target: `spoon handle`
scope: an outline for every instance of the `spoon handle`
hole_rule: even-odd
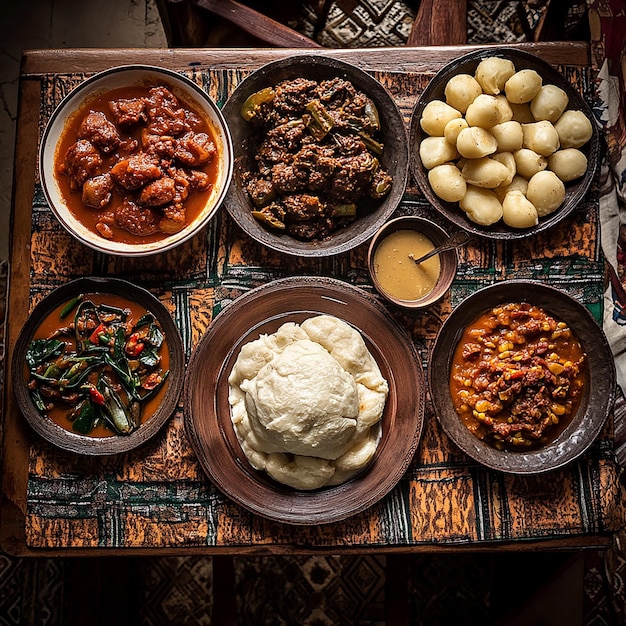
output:
[[[471,235],[465,231],[461,230],[452,235],[446,242],[430,251],[426,254],[416,259],[411,253],[409,256],[417,265],[432,257],[445,251],[457,248],[467,243],[471,239]]]

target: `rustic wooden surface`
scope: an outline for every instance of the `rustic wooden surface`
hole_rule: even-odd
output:
[[[239,508],[207,482],[184,435],[180,407],[160,439],[121,458],[87,459],[64,455],[31,435],[15,405],[7,375],[3,436],[2,548],[14,554],[80,554],[106,549],[107,553],[271,552],[344,551],[365,550],[402,551],[474,549],[526,549],[604,545],[620,518],[610,425],[583,461],[549,476],[521,477],[498,475],[472,463],[447,440],[432,415],[427,419],[418,455],[398,488],[387,499],[359,516],[330,526],[294,528],[257,518]],[[36,170],[37,140],[53,104],[85,74],[126,63],[147,63],[187,71],[221,104],[243,76],[266,62],[297,52],[288,50],[219,50],[69,50],[28,52],[23,58],[18,122],[7,343],[7,364],[21,325],[33,304],[53,287],[79,275],[94,274],[128,277],[157,292],[183,330],[188,355],[220,309],[249,287],[291,273],[333,275],[368,289],[364,247],[329,261],[290,260],[290,264],[242,236],[224,212],[204,234],[162,257],[132,262],[91,253],[67,236],[55,221],[40,194]],[[509,277],[539,277],[573,293],[601,320],[603,276],[597,221],[597,195],[592,194],[563,225],[544,236],[512,244],[482,240],[462,253],[460,277],[447,299],[422,316],[397,315],[424,356],[450,308],[478,286]],[[428,80],[443,64],[473,47],[385,49],[323,52],[370,70],[393,94],[408,123],[411,109]],[[561,67],[579,89],[592,93],[586,44],[547,44],[520,46]],[[399,213],[429,212],[417,189],[411,184]]]

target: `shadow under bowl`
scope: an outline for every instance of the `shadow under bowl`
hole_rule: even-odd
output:
[[[239,85],[225,105],[223,111],[231,131],[235,153],[235,165],[233,178],[225,203],[227,210],[242,230],[255,240],[273,250],[287,254],[308,257],[323,257],[345,252],[368,240],[391,215],[401,201],[408,179],[408,152],[406,128],[401,114],[393,99],[381,83],[360,68],[334,58],[309,54],[289,57],[267,64],[250,75]],[[351,82],[353,86],[371,99],[378,110],[381,128],[380,133],[384,147],[380,164],[394,178],[391,192],[377,205],[349,225],[334,232],[327,238],[317,241],[303,241],[277,230],[270,230],[252,216],[253,205],[242,183],[242,175],[251,156],[249,146],[255,134],[254,126],[243,119],[240,113],[242,105],[250,95],[265,88],[274,86],[283,81],[299,78],[320,81],[341,78]]]

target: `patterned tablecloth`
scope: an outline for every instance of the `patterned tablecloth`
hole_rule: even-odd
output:
[[[84,458],[60,451],[38,438],[31,446],[27,500],[26,539],[31,548],[95,547],[160,548],[228,547],[259,550],[328,549],[447,545],[559,538],[611,532],[618,528],[622,514],[610,423],[584,457],[563,469],[531,478],[495,473],[470,460],[445,437],[428,403],[420,446],[407,473],[387,497],[363,513],[333,525],[294,527],[258,518],[233,503],[208,481],[197,461],[184,432],[181,406],[157,438],[133,452],[109,458]],[[33,208],[31,250],[31,305],[59,285],[83,275],[111,275],[131,280],[153,291],[170,311],[180,329],[187,358],[215,316],[246,290],[288,275],[334,276],[374,294],[366,269],[366,245],[334,258],[316,261],[273,254],[244,235],[223,209],[202,234],[167,254],[143,260],[125,260],[93,252],[73,240],[54,219],[37,184]],[[448,298],[424,313],[409,314],[387,309],[414,339],[426,369],[429,349],[443,320],[456,304],[478,288],[509,277],[538,279],[564,290],[588,307],[600,323],[603,315],[604,265],[599,239],[598,186],[594,185],[587,198],[563,224],[534,238],[517,242],[481,241],[461,252],[459,271]],[[394,96],[408,123],[413,104],[431,75],[393,71],[374,74]],[[189,73],[221,106],[244,75],[242,71],[197,69]],[[41,128],[55,105],[84,76],[55,74],[43,80]],[[424,214],[442,223],[411,181],[397,214]],[[593,97],[593,74],[588,68],[562,67],[563,72],[589,102]]]

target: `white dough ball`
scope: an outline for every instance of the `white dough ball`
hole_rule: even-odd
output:
[[[475,77],[485,93],[489,94],[496,95],[503,91],[506,82],[515,72],[515,67],[512,61],[498,57],[489,57],[482,60],[477,67],[475,71]]]
[[[541,76],[535,70],[529,69],[522,69],[511,76],[506,82],[504,87],[506,96],[510,103],[519,104],[529,102],[538,94],[543,82]]]
[[[465,113],[469,105],[476,97],[482,93],[481,87],[477,80],[472,76],[468,74],[458,74],[450,79],[446,85],[444,92],[447,103],[451,106],[463,113]]]
[[[444,126],[452,119],[463,117],[460,112],[446,103],[440,100],[432,100],[424,107],[420,121],[421,128],[430,136],[444,136]]]
[[[470,220],[480,225],[488,226],[497,222],[502,218],[502,206],[495,193],[490,189],[484,189],[468,185],[467,191],[464,197],[460,200],[459,205],[466,214]]]
[[[487,157],[483,157],[478,159],[469,159],[462,170],[463,177],[468,184],[483,188],[495,188],[502,184],[509,176],[509,170],[504,164],[494,159]]]
[[[468,106],[465,116],[466,120],[470,126],[476,126],[487,129],[493,127],[501,121],[500,116],[500,111],[498,103],[496,99],[493,95],[481,94]]]
[[[423,139],[420,145],[419,153],[421,161],[426,169],[431,169],[436,166],[447,162],[452,161],[458,157],[458,153],[455,146],[446,141],[445,137],[434,136]]]
[[[527,193],[527,198],[536,207],[539,217],[543,217],[552,213],[561,205],[565,197],[565,188],[563,183],[553,171],[546,170],[537,173],[529,179]]]
[[[553,124],[548,121],[545,120],[541,121],[522,125],[523,137],[523,147],[531,150],[543,156],[549,156],[559,148],[560,142],[558,133]]]
[[[527,148],[522,148],[519,150],[513,152],[516,164],[517,172],[520,176],[530,179],[534,174],[547,168],[547,159],[543,156]]]
[[[542,86],[537,94],[530,103],[530,110],[535,120],[545,120],[555,123],[568,106],[569,99],[565,91],[555,85],[548,84]]]
[[[583,112],[578,110],[569,110],[564,112],[556,122],[555,127],[559,136],[561,148],[579,148],[592,138],[593,128],[591,122]]]
[[[538,225],[538,215],[536,207],[518,190],[512,190],[506,194],[502,203],[503,213],[503,221],[509,226],[516,228],[529,228]]]
[[[496,139],[499,151],[512,152],[521,148],[522,148],[523,136],[522,125],[516,121],[510,120],[498,124],[489,130]]]
[[[461,156],[468,158],[479,158],[496,152],[498,145],[496,139],[488,130],[478,127],[471,127],[461,130],[457,139],[456,148]]]
[[[459,133],[464,129],[469,127],[467,121],[463,118],[456,118],[451,120],[445,125],[444,130],[444,136],[449,143],[453,145],[456,145]]]
[[[583,152],[575,148],[568,148],[557,151],[548,158],[548,168],[556,174],[562,181],[567,182],[574,180],[584,175],[587,170],[588,162],[587,158]]]
[[[428,180],[435,194],[442,199],[449,202],[457,202],[465,195],[467,188],[467,183],[458,167],[453,164],[443,164],[435,167],[428,172]]]

